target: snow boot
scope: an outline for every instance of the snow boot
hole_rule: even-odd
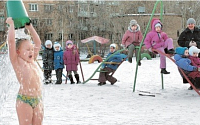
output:
[[[191,86],[187,89],[189,90],[193,90],[193,87]]]
[[[132,63],[132,57],[128,57],[128,62],[131,63]]]
[[[138,66],[141,66],[141,61],[139,61],[138,64]]]
[[[195,84],[194,84],[197,89],[200,89],[200,77],[196,77],[195,80]]]
[[[75,79],[76,77],[77,84],[81,83],[79,80],[79,74],[75,74]]]
[[[44,82],[45,85],[49,84],[49,80],[47,79],[45,79]]]
[[[111,85],[113,85],[117,82],[117,78],[115,81],[111,82]]]
[[[106,84],[106,82],[102,82],[98,83],[98,86],[101,86]]]
[[[72,75],[68,75],[69,78],[71,82],[71,84],[74,84],[75,82],[74,83]]]
[[[161,73],[166,74],[170,74],[170,72],[168,72],[167,73],[166,68],[162,68],[161,71]]]
[[[50,85],[51,83],[52,85],[52,79],[50,78],[48,80]]]

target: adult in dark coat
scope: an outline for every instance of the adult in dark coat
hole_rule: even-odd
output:
[[[199,28],[194,25],[196,25],[196,21],[192,18],[189,18],[187,21],[187,27],[181,34],[178,39],[178,41],[177,41],[179,46],[183,47],[187,47],[189,49],[190,46],[195,46],[199,48],[200,48],[200,33]],[[187,83],[187,80],[183,78],[183,83]],[[200,56],[200,55],[198,56],[199,58]]]
[[[46,84],[52,83],[51,76],[52,78],[52,71],[54,68],[54,53],[52,45],[52,42],[49,40],[48,39],[45,43],[45,49],[43,51],[42,57],[43,63],[44,75],[45,81],[44,79],[45,83]]]
[[[189,48],[191,46],[195,46],[199,48],[200,48],[200,32],[199,28],[194,25],[196,25],[196,21],[192,18],[189,18],[187,21],[187,27],[180,35],[178,39],[178,45],[182,47],[186,47]]]

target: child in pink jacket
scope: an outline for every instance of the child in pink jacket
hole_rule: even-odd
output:
[[[69,41],[66,41],[66,49],[63,56],[64,63],[66,66],[66,70],[68,74],[68,76],[72,85],[73,84],[75,83],[72,76],[72,72],[73,72],[77,82],[77,84],[82,82],[79,81],[79,75],[77,71],[78,69],[78,67],[77,67],[80,60],[78,51],[77,50],[75,46],[74,46],[72,41],[71,40],[67,40]]]
[[[139,46],[141,41],[142,41],[143,37],[141,31],[140,32],[140,27],[137,22],[136,20],[132,20],[131,19],[130,24],[127,31],[125,33],[122,39],[122,46],[126,47],[127,49],[128,47],[128,60],[131,64],[132,63],[132,59],[134,50],[135,50],[135,46]],[[138,53],[139,52],[135,51],[136,59],[137,61],[137,57]],[[141,64],[140,60],[139,62],[138,65],[140,66]],[[139,55],[139,57],[139,61],[141,58]]]
[[[145,39],[144,42],[147,49],[151,52],[152,52],[152,49],[155,49],[160,51],[164,53],[165,53],[165,50],[167,54],[174,54],[173,43],[173,42],[172,38],[168,38],[167,34],[161,30],[163,26],[159,19],[154,19],[151,24],[151,31],[147,34]],[[160,54],[160,63],[161,73],[165,74],[169,74],[171,73],[166,70],[166,57],[164,55]]]

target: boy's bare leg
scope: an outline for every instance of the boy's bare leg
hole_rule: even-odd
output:
[[[41,103],[39,103],[38,106],[33,109],[33,123],[32,121],[33,124],[31,125],[42,125],[43,119],[43,113],[44,115],[43,111],[44,113],[43,108],[43,104]]]
[[[32,124],[33,110],[31,106],[21,101],[17,100],[16,103],[16,108],[19,121],[19,124],[22,125],[31,125]]]

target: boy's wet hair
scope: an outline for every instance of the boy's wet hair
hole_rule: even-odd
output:
[[[22,42],[27,40],[29,39],[23,38],[19,38],[21,39],[16,38],[16,49],[20,49],[19,48]]]

